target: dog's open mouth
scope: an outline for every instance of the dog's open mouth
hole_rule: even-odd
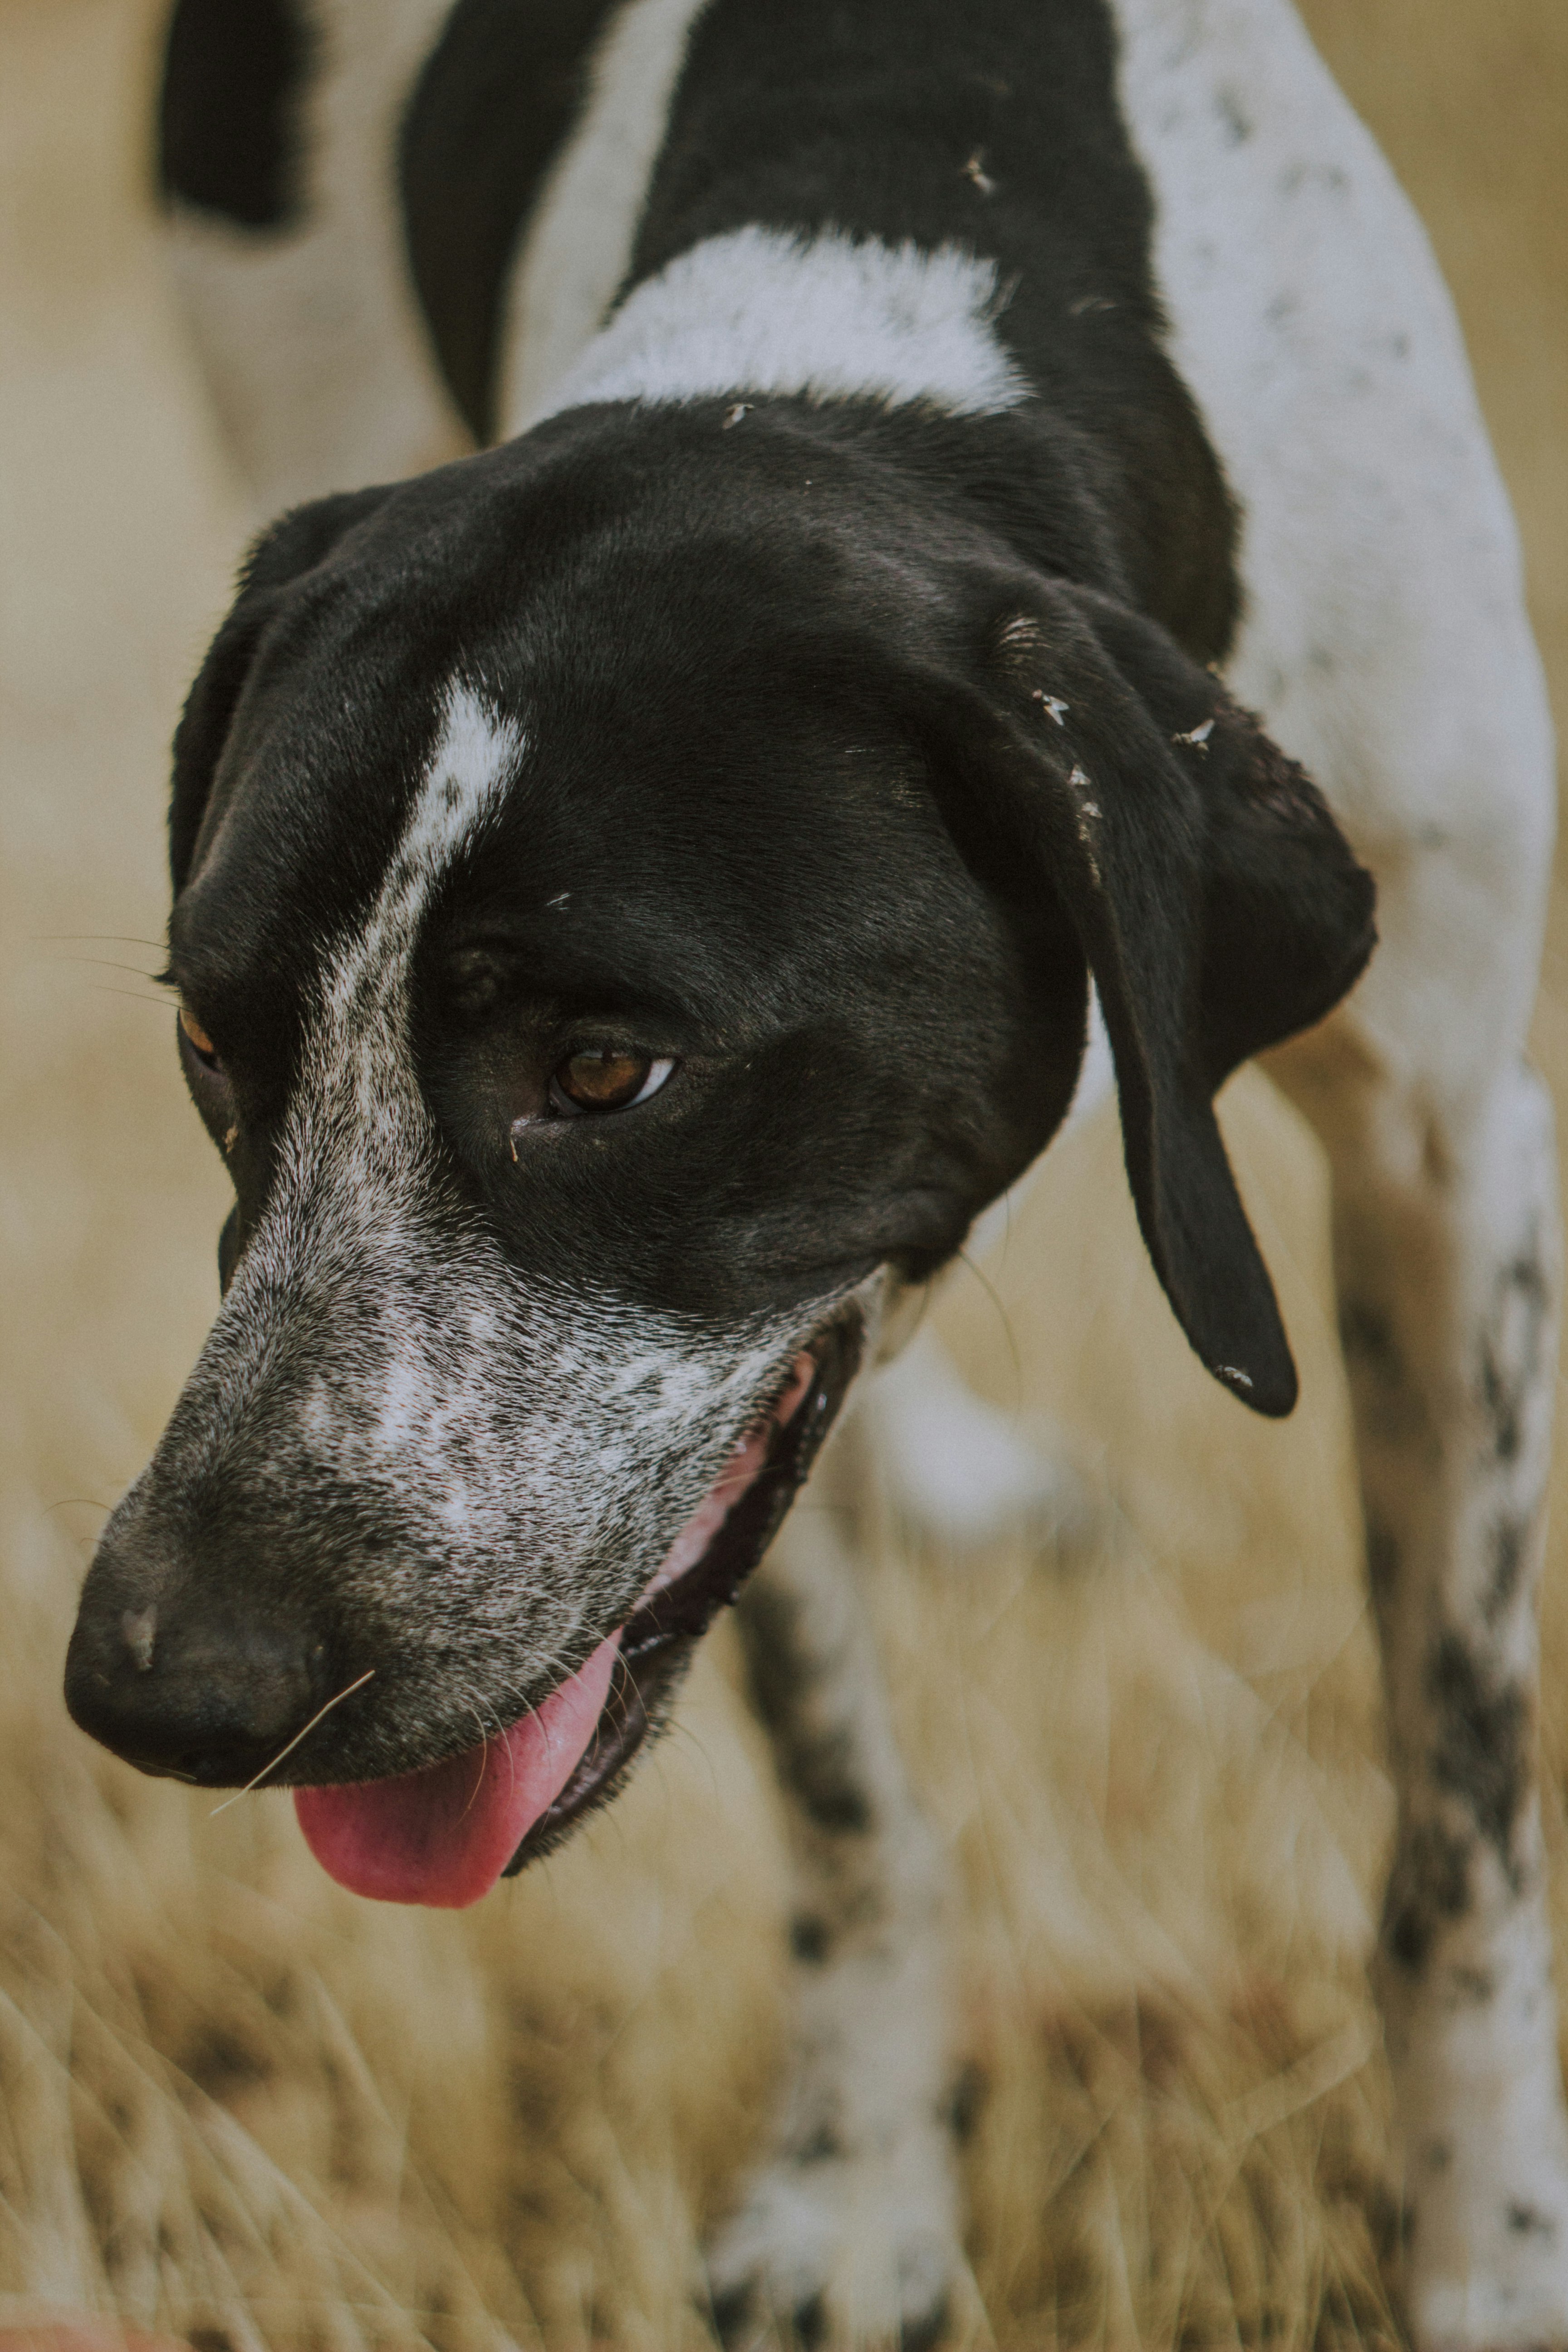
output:
[[[770,1410],[748,1429],[703,1502],[684,1527],[632,1614],[537,1709],[473,1748],[419,1771],[378,1782],[298,1789],[294,1796],[300,1826],[314,1854],[330,1874],[355,1893],[378,1899],[442,1907],[465,1907],[548,1847],[616,1784],[665,1706],[693,1645],[755,1566],[806,1474],[856,1370],[861,1340],[857,1321],[828,1326],[795,1360],[790,1381]]]

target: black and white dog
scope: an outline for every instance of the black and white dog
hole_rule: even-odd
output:
[[[847,1580],[818,1544],[783,1541],[742,1591],[858,1370],[890,1345],[897,1311],[1059,1129],[1102,1012],[1142,1234],[1192,1346],[1245,1404],[1289,1412],[1295,1374],[1210,1107],[1227,1073],[1258,1051],[1325,1141],[1399,1804],[1380,1965],[1410,2211],[1409,2311],[1424,2347],[1568,2343],[1568,2187],[1534,1776],[1534,1598],[1553,1384],[1558,1218],[1549,1106],[1520,1058],[1537,969],[1552,816],[1551,740],[1510,520],[1448,306],[1419,227],[1282,0],[180,0],[167,53],[163,145],[175,251],[213,390],[260,497],[275,510],[191,696],[175,746],[171,957],[188,1083],[234,1180],[220,1317],[151,1465],[112,1517],[86,1587],[67,1681],[76,1719],[133,1763],[208,1785],[286,1780],[325,1865],[367,1895],[455,1905],[547,1846],[619,1782],[716,1608],[733,1599],[797,1829],[803,2056],[775,2156],[712,2254],[717,2312],[735,2337],[792,2313],[805,2334],[933,2341],[960,2240],[943,2126],[934,1859],[904,1788]]]

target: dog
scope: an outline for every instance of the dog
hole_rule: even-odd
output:
[[[132,1764],[206,1785],[288,1784],[325,1866],[369,1896],[466,1904],[611,1795],[666,1715],[694,1643],[731,1601],[795,1830],[800,2063],[773,2153],[710,2253],[716,2321],[738,2343],[782,2315],[805,2342],[843,2336],[847,2232],[876,2236],[888,2341],[936,2342],[960,2246],[942,2089],[938,1865],[893,1748],[851,1579],[819,1546],[769,1542],[835,1418],[980,1214],[1026,1175],[1110,1054],[1141,1231],[1181,1328],[1240,1406],[1287,1413],[1296,1374],[1211,1108],[1227,1074],[1258,1055],[1324,1142],[1398,1816],[1377,1966],[1407,2205],[1406,2303],[1421,2347],[1568,2344],[1568,2181],[1534,1768],[1535,1601],[1553,1388],[1559,1250],[1551,1109],[1521,1055],[1538,966],[1552,818],[1552,743],[1512,528],[1449,307],[1419,226],[1284,0],[179,0],[165,58],[162,158],[174,263],[217,406],[271,525],[195,684],[174,744],[170,955],[185,1077],[234,1182],[218,1318],[151,1464],[110,1517],[85,1587],[66,1673],[74,1719]],[[887,1410],[909,1437],[974,1413],[927,1349]]]

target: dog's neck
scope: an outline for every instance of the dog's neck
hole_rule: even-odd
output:
[[[812,238],[752,226],[701,242],[638,286],[537,405],[505,417],[509,434],[574,406],[616,400],[684,401],[730,393],[742,411],[747,395],[868,400],[888,407],[922,404],[949,415],[993,414],[1024,403],[1032,389],[994,330],[1005,298],[995,264],[950,244],[931,251],[827,231]]]
[[[402,196],[410,257],[443,369],[481,439],[508,438],[575,404],[794,398],[910,427],[926,419],[950,482],[1026,562],[1061,564],[1092,506],[1094,560],[1078,576],[1162,619],[1200,659],[1225,653],[1236,609],[1231,519],[1222,480],[1191,404],[1165,358],[1149,263],[1150,199],[1115,107],[1113,44],[1098,0],[1077,0],[1022,21],[998,0],[956,13],[924,0],[864,0],[849,39],[836,11],[746,9],[736,0],[574,0],[559,14],[549,59],[500,54],[472,11],[458,11],[412,100],[403,133]],[[1069,529],[1039,530],[1040,482],[1071,490]],[[455,143],[466,157],[459,206],[446,166]],[[908,429],[879,443],[911,451]]]

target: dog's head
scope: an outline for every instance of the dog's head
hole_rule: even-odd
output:
[[[619,1777],[695,1639],[755,1561],[847,1388],[890,1287],[927,1276],[1051,1136],[1074,1092],[1093,971],[1115,1052],[1129,1168],[1145,1237],[1177,1315],[1209,1369],[1263,1412],[1289,1411],[1295,1380],[1270,1290],[1229,1175],[1210,1099],[1237,1062],[1327,1011],[1370,950],[1371,891],[1310,784],[1163,632],[1115,601],[1026,569],[933,491],[924,499],[788,403],[727,431],[720,407],[583,414],[432,477],[303,509],[264,539],[196,683],[176,740],[171,956],[185,1074],[237,1196],[220,1246],[224,1306],[152,1463],[112,1517],[87,1584],[67,1675],[76,1719],[134,1762],[210,1784],[289,1780],[322,1859],[365,1892],[467,1901],[517,1853],[540,1850]]]

